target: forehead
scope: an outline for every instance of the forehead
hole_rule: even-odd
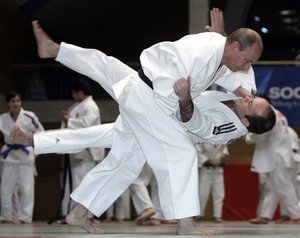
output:
[[[8,102],[17,101],[21,100],[20,99],[20,97],[21,96],[17,95],[16,96],[11,98]]]
[[[269,103],[266,101],[267,100],[261,97],[255,97],[254,99],[253,97],[253,102],[256,104],[261,104],[265,105]]]
[[[264,98],[256,97],[252,100],[251,109],[252,113],[259,115],[263,115],[264,112],[267,106],[268,108],[269,104]]]

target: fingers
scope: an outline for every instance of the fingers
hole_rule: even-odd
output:
[[[175,82],[173,86],[174,90],[177,89],[175,90],[179,90],[183,88],[190,87],[190,83],[191,77],[186,78],[188,79],[183,78],[179,79]]]
[[[18,136],[19,134],[23,134],[24,132],[18,125],[14,125],[11,130],[10,133],[9,137],[11,141],[15,142],[13,143],[17,143],[19,142],[18,140]]]
[[[211,26],[207,25],[206,24],[205,28],[208,32],[212,32]]]
[[[33,20],[32,22],[32,26],[35,27],[40,28],[40,26],[38,20]]]
[[[176,94],[176,92],[180,91],[181,87],[182,89],[183,83],[183,79],[179,79],[174,83],[173,88],[175,92]]]
[[[191,77],[190,75],[187,79],[187,82],[190,87],[191,85]]]
[[[211,21],[214,22],[218,22],[223,21],[223,13],[220,9],[216,8],[213,8],[210,12]]]
[[[204,28],[210,32],[215,32],[219,33],[223,35],[227,35],[225,34],[224,25],[224,20],[223,13],[220,9],[216,8],[213,8],[210,12],[210,14],[211,26],[207,26]]]

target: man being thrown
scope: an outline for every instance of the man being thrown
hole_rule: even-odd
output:
[[[187,132],[193,143],[218,144],[227,144],[235,142],[238,139],[248,133],[247,129],[242,123],[239,117],[244,114],[249,113],[254,114],[263,108],[268,109],[268,105],[264,99],[257,97],[255,99],[247,97],[243,98],[217,91],[206,91],[192,101],[200,113],[200,121],[206,119],[207,124],[201,129],[193,133]],[[33,134],[24,131],[17,127],[13,127],[10,137],[14,143],[23,144],[34,147],[35,154],[60,153],[77,153],[86,148],[93,148],[102,147],[111,148],[113,141],[113,132],[115,124],[118,126],[118,121],[122,119],[119,117],[115,123],[109,123],[101,125],[93,126],[87,128],[72,130],[68,129],[50,130]],[[189,88],[189,83],[181,84],[181,92],[181,96],[185,91],[188,96]],[[206,134],[203,131],[204,127],[210,131],[216,132]],[[179,110],[176,114],[180,121]]]
[[[144,50],[141,56],[141,64],[144,71],[136,72],[113,57],[109,57],[97,50],[85,49],[63,43],[57,44],[41,29],[37,21],[33,21],[33,27],[38,46],[38,53],[41,58],[53,58],[74,70],[98,82],[119,104],[120,119],[114,127],[112,148],[106,159],[86,176],[79,187],[70,196],[78,203],[67,217],[67,223],[74,225],[79,225],[89,232],[101,232],[91,224],[87,218],[88,209],[98,216],[124,191],[138,175],[146,161],[152,169],[158,182],[160,202],[166,219],[178,219],[176,230],[177,234],[212,234],[213,232],[204,228],[199,229],[193,221],[192,217],[199,215],[200,211],[197,190],[197,156],[192,142],[185,130],[195,133],[199,128],[199,111],[191,106],[191,98],[178,97],[173,90],[173,85],[176,79],[191,76],[191,81],[182,79],[180,83],[191,83],[191,97],[196,97],[212,83],[222,76],[227,67],[233,71],[243,70],[247,71],[252,63],[257,61],[262,51],[262,43],[258,34],[250,29],[241,29],[226,38],[216,33],[202,33],[185,37],[177,42],[163,42]],[[253,114],[241,114],[243,124],[247,126],[254,126],[253,121],[261,120],[262,127],[255,126],[254,132],[263,132],[268,130],[272,127],[272,123],[268,123],[267,110],[258,110],[255,118]],[[178,105],[178,100],[181,107],[185,108],[181,116],[185,123],[184,127],[174,119],[174,114]],[[244,92],[238,83],[227,81],[225,88],[237,93]],[[114,170],[115,175],[112,180],[105,173],[101,173],[102,169]],[[141,150],[145,157],[135,158],[134,153]],[[247,102],[247,107],[251,108],[256,99]],[[210,134],[203,126],[204,133]],[[184,116],[192,114],[192,119]],[[179,179],[178,174],[183,174]],[[222,80],[217,83],[222,84]]]

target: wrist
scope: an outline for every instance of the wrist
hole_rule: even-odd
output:
[[[26,136],[25,143],[27,146],[34,146],[33,133],[30,132],[26,132]]]
[[[182,106],[190,105],[192,103],[192,99],[190,98],[186,99],[180,99],[179,102]]]
[[[190,94],[188,94],[182,97],[179,97],[179,102],[183,104],[190,104],[192,100],[192,99]]]

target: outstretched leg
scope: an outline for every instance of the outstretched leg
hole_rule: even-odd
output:
[[[67,214],[66,221],[68,223],[66,224],[79,226],[85,230],[90,233],[103,233],[105,232],[101,229],[94,226],[94,225],[88,217],[88,211],[85,207],[78,203],[79,204],[76,204],[68,215]]]
[[[60,45],[53,41],[40,26],[39,22],[36,20],[32,22],[32,24],[33,30],[36,41],[37,42],[38,52],[39,57],[44,59],[49,58],[54,58],[57,56],[59,49]]]
[[[109,95],[117,101],[113,86],[128,76],[137,72],[119,60],[100,51],[95,49],[86,49],[73,45],[67,44],[63,42],[59,44],[53,41],[41,27],[37,21],[33,21],[32,23],[34,35],[37,43],[39,58],[53,58],[67,67],[99,83]]]

